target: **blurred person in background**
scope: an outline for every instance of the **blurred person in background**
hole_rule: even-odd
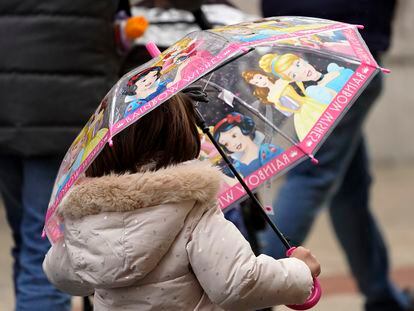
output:
[[[302,245],[316,216],[324,203],[328,204],[330,217],[333,227],[346,256],[352,273],[360,290],[365,297],[365,311],[389,311],[414,310],[412,297],[396,288],[389,278],[389,267],[387,249],[377,223],[369,208],[369,193],[371,180],[367,150],[363,134],[363,126],[371,107],[380,95],[382,88],[382,74],[378,74],[338,125],[315,156],[320,161],[316,167],[307,161],[299,165],[288,173],[274,204],[275,215],[271,216],[277,225],[295,245]],[[395,0],[368,0],[362,1],[354,0],[275,1],[269,0],[262,0],[262,12],[265,17],[288,15],[310,16],[364,25],[365,29],[361,33],[375,58],[380,62],[381,54],[389,48],[391,36],[391,26],[396,4]],[[271,230],[267,229],[262,236],[263,252],[276,258],[284,257],[284,248]]]
[[[2,0],[0,5],[0,190],[14,242],[12,253],[14,263],[13,267],[14,289],[16,300],[16,310],[70,310],[70,297],[56,290],[48,281],[42,270],[42,261],[50,245],[48,240],[41,238],[45,215],[57,170],[66,150],[101,100],[117,79],[119,71],[119,61],[116,51],[114,31],[114,19],[118,6],[118,1],[108,1],[74,0],[70,1]]]

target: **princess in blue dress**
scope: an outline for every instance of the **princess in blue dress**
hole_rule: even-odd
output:
[[[163,81],[160,81],[162,66],[153,66],[155,67],[150,67],[136,74],[130,78],[127,84],[127,87],[124,93],[126,96],[124,101],[128,104],[124,112],[123,118],[131,114],[140,107],[146,103],[150,101],[160,94],[166,90],[168,84],[173,80],[167,79]]]
[[[301,83],[305,90],[305,95],[323,104],[328,104],[334,99],[337,94],[344,86],[354,73],[354,71],[348,68],[342,67],[335,63],[331,63],[327,66],[327,70],[324,72],[319,71],[306,60],[293,53],[279,54],[267,54],[261,57],[259,64],[263,70],[287,81],[292,82]]]
[[[252,118],[236,112],[233,112],[218,122],[214,128],[214,137],[224,150],[231,158],[236,169],[245,177],[251,174],[275,157],[283,152],[282,148],[278,146],[264,142],[264,134],[256,130],[256,125]]]

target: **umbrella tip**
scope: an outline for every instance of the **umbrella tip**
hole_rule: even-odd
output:
[[[389,69],[380,67],[380,69],[383,73],[387,74],[391,73],[391,70]]]
[[[108,142],[109,146],[112,147],[113,147],[113,141],[111,138]]]
[[[356,25],[357,28],[362,30],[363,29],[366,27],[363,25]]]
[[[311,160],[311,163],[315,165],[318,165],[319,163],[319,161],[311,154],[308,155]]]

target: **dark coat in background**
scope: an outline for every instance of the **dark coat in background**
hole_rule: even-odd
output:
[[[0,5],[0,155],[36,156],[49,155],[63,155],[77,134],[117,79],[119,68],[119,61],[116,51],[114,33],[114,17],[118,7],[118,1],[100,0],[72,0],[68,1],[46,0],[1,0]]]
[[[373,54],[376,54],[387,50],[390,44],[391,24],[397,0],[305,0],[289,1],[267,0],[262,0],[262,11],[265,17],[274,16],[290,15],[309,16],[335,20],[355,24],[362,24],[366,28],[360,32],[367,44]]]

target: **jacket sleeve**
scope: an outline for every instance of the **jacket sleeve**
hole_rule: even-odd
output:
[[[50,282],[57,288],[62,291],[74,296],[88,296],[94,294],[94,288],[88,283],[82,280],[75,272],[69,257],[66,246],[62,240],[53,245],[47,253],[43,262],[43,269]]]
[[[295,258],[277,260],[265,255],[255,256],[249,244],[234,225],[225,219],[223,213],[217,209],[210,209],[203,216],[193,231],[191,239],[187,246],[187,251],[192,268],[198,280],[212,302],[227,310],[245,310],[258,309],[281,304],[296,304],[303,303],[310,294],[313,282],[310,271],[305,263]]]

